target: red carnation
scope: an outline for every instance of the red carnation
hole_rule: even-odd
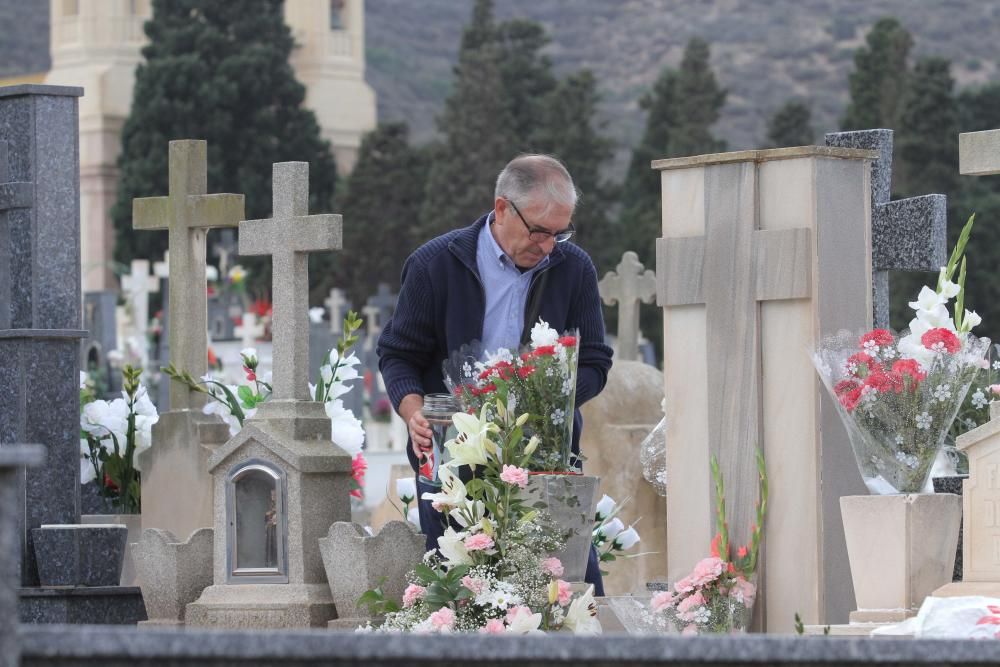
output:
[[[903,388],[903,380],[900,374],[896,373],[886,373],[879,371],[871,373],[865,380],[864,384],[879,392],[884,392],[893,391],[900,394]]]
[[[486,394],[488,393],[495,392],[497,388],[495,384],[491,383],[483,387],[480,391],[480,395]]]
[[[881,347],[889,346],[893,344],[894,341],[892,333],[886,329],[875,329],[863,335],[860,340],[860,346],[864,347],[866,343],[871,342]]]
[[[522,367],[517,370],[518,377],[523,380],[525,379],[535,371],[535,367],[533,366],[527,365]]]
[[[862,386],[857,380],[851,379],[846,379],[837,383],[834,388],[835,394],[839,397],[844,394],[848,393]]]
[[[552,344],[547,346],[541,346],[535,349],[533,353],[534,357],[535,356],[555,355],[555,348]]]
[[[925,378],[926,374],[916,360],[912,359],[903,359],[895,362],[892,367],[892,372],[904,376],[909,376],[913,381],[918,382]]]
[[[576,346],[576,337],[572,336],[565,336],[558,338],[558,343],[565,347],[572,347]]]
[[[949,354],[953,354],[959,351],[961,347],[961,343],[957,336],[949,330],[944,328],[935,328],[925,332],[921,338],[921,343],[928,349],[937,352],[946,352]]]
[[[848,411],[853,411],[860,400],[863,392],[864,386],[859,384],[855,388],[838,395],[839,400],[842,406]]]
[[[881,365],[873,358],[869,355],[863,352],[858,352],[848,358],[847,363],[848,366],[854,365],[856,367],[852,374],[857,377],[864,378],[869,374],[881,371]]]

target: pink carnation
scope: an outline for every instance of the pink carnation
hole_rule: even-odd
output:
[[[705,605],[705,599],[699,591],[687,597],[680,601],[677,606],[677,610],[679,614],[684,614],[689,612],[693,609]]]
[[[702,586],[713,581],[720,576],[725,569],[726,563],[718,557],[710,557],[701,560],[696,565],[690,577],[694,586]]]
[[[455,620],[455,614],[453,610],[447,607],[443,607],[437,611],[432,613],[429,618],[432,626],[439,631],[445,631],[453,628]]]
[[[467,575],[461,579],[462,585],[468,589],[474,594],[478,595],[485,589],[486,583],[484,580]]]
[[[675,591],[679,594],[689,593],[695,589],[695,583],[693,579],[693,575],[688,576],[683,578],[674,583]]]
[[[532,611],[528,606],[521,605],[511,607],[507,612],[506,618],[507,624],[513,624],[521,616],[532,616]]]
[[[572,595],[572,587],[570,583],[560,579],[561,580],[557,580],[558,590],[558,604],[565,607],[571,601]]]
[[[650,602],[650,606],[653,611],[660,611],[673,605],[675,598],[674,592],[666,591],[662,591],[653,596]]]
[[[554,577],[561,577],[564,573],[564,568],[559,558],[555,557],[550,557],[542,560],[541,567],[542,571],[547,574]]]
[[[403,607],[411,607],[417,600],[423,598],[426,589],[420,585],[414,584],[409,584],[405,590],[403,596]]]
[[[756,590],[755,586],[743,577],[737,577],[729,593],[730,597],[734,598],[741,602],[748,607],[752,605],[755,597]]]
[[[500,477],[501,480],[507,483],[518,486],[520,488],[526,488],[528,481],[528,470],[510,465],[504,465]]]
[[[484,533],[477,533],[466,538],[464,544],[467,551],[487,550],[492,548],[495,544],[493,539]]]
[[[504,622],[500,619],[493,618],[488,620],[485,626],[479,630],[480,633],[485,634],[501,634],[505,633],[505,627]]]

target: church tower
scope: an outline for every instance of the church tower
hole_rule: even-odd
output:
[[[285,21],[291,30],[296,43],[290,61],[297,78],[307,89],[305,105],[315,112],[324,138],[330,140],[340,174],[348,173],[354,167],[363,134],[376,127],[376,104],[375,93],[365,80],[364,0],[286,0],[284,7]]]
[[[141,58],[140,50],[146,41],[142,25],[151,15],[150,0],[50,0],[50,45],[52,66],[45,80],[46,84],[84,86],[85,94],[79,101],[80,136],[80,191],[82,274],[83,291],[117,289],[117,284],[111,269],[114,233],[109,211],[116,197],[118,174],[116,163],[121,147],[121,131],[131,105],[135,70]]]

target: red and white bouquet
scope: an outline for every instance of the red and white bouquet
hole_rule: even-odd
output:
[[[976,313],[964,309],[965,260],[963,254],[974,219],[970,218],[948,263],[939,273],[936,289],[923,287],[916,301],[909,304],[916,312],[907,332],[897,335],[883,328],[856,334],[845,331],[824,339],[812,357],[820,376],[833,397],[847,429],[859,468],[870,491],[877,494],[916,493],[925,489],[934,461],[974,379],[988,364],[989,339],[976,337],[970,331],[982,321]],[[954,297],[953,317],[947,308]],[[958,282],[951,282],[960,264]]]
[[[537,436],[539,443],[534,455],[528,463],[528,468],[535,472],[567,472],[575,470],[575,461],[571,461],[571,447],[575,404],[578,352],[578,336],[576,330],[560,334],[541,319],[531,328],[531,344],[521,350],[502,349],[482,352],[478,343],[465,345],[442,364],[445,383],[468,413],[480,414],[484,408],[491,411],[499,398],[508,411],[529,414],[524,430],[527,436]]]

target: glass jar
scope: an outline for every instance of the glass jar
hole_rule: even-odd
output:
[[[432,432],[432,447],[430,452],[426,453],[420,463],[419,472],[420,481],[437,487],[441,486],[439,471],[440,465],[445,462],[446,451],[444,444],[452,437],[453,425],[452,416],[460,409],[452,394],[440,393],[442,394],[429,394],[424,397],[423,415],[430,424]]]

